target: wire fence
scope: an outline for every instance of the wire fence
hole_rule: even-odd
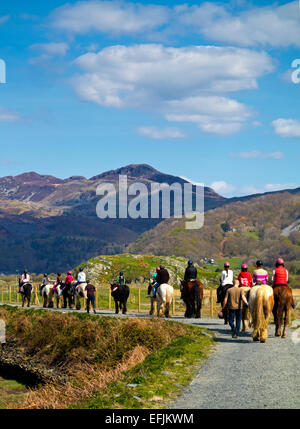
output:
[[[128,311],[138,313],[149,313],[151,304],[150,299],[147,295],[147,287],[141,287],[135,286],[130,288],[130,294],[127,303],[127,307]],[[217,317],[217,314],[220,310],[220,304],[217,304],[216,291],[215,289],[208,289],[204,291],[201,311],[202,317]],[[96,287],[95,303],[96,305],[96,310],[101,311],[110,310],[114,310],[114,301],[111,295],[111,290],[109,285],[100,285]],[[5,284],[0,284],[0,303],[5,304],[21,304],[21,296],[19,292],[19,287],[14,283],[7,283]],[[178,289],[174,289],[174,295],[171,307],[171,314],[181,316],[185,313],[185,306],[183,302],[180,298],[180,292]],[[31,283],[33,287],[32,291],[31,304],[38,307],[43,307],[43,299],[40,295],[40,284]],[[293,289],[293,295],[296,302],[300,302],[300,289]],[[297,308],[294,312],[294,317],[300,317],[300,309]],[[83,297],[81,300],[81,306],[85,309],[85,303]],[[56,307],[56,303],[54,299],[54,304]]]
[[[141,287],[135,286],[130,288],[130,294],[127,303],[127,308],[129,312],[144,313],[149,313],[151,304],[151,300],[147,295],[147,287]],[[114,310],[114,301],[111,295],[111,290],[109,285],[101,285],[96,287],[95,302],[96,306],[96,310],[101,311],[110,310]],[[216,303],[216,290],[211,289],[209,290],[204,290],[204,295],[202,303],[202,308],[201,312],[203,317],[216,317],[221,305]],[[0,284],[0,302],[3,304],[21,304],[21,296],[19,292],[19,287],[14,283]],[[180,298],[180,292],[178,289],[174,289],[174,296],[172,301],[171,310],[171,315],[183,315],[185,311],[185,306],[183,302]],[[43,299],[40,294],[40,285],[32,283],[33,288],[31,298],[31,304],[34,306],[43,307]],[[85,308],[84,300],[82,297],[81,302],[82,307]],[[54,307],[56,303],[54,299]]]

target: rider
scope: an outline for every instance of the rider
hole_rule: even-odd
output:
[[[156,267],[156,270],[152,277],[152,282],[148,287],[148,297],[152,296],[151,295],[151,289],[153,292],[153,298],[156,298],[156,292],[157,288],[159,285],[157,281],[157,277],[159,270],[160,272],[160,267]]]
[[[62,289],[62,293],[64,300],[64,308],[68,307],[67,306],[67,299],[69,302],[69,307],[71,308],[72,301],[72,297],[70,296],[69,291],[72,290],[72,283],[74,279],[73,280],[72,272],[68,270],[64,285]]]
[[[159,285],[166,283],[168,283],[170,277],[167,269],[162,265],[160,265],[159,270],[157,274],[156,280]]]
[[[185,271],[184,278],[184,282],[186,283],[189,281],[196,280],[197,278],[197,270],[193,264],[193,262],[191,259],[188,261],[188,265]],[[183,297],[182,295],[183,291],[183,287],[181,284],[180,288],[181,294],[181,300]]]
[[[42,284],[40,287],[40,295],[42,295],[42,290],[46,285],[50,283],[50,281],[47,274],[45,273],[44,272]]]
[[[19,291],[20,293],[21,289],[24,285],[29,283],[30,281],[30,275],[29,275],[27,270],[25,268],[23,275],[22,273],[21,279],[19,283]]]
[[[274,288],[277,286],[287,286],[288,280],[288,271],[284,266],[284,261],[281,257],[276,260],[276,267],[273,273],[272,279],[273,287]],[[295,308],[294,299],[292,302],[292,308]]]
[[[118,279],[117,277],[117,282],[118,286],[125,285],[126,281],[124,275],[125,274],[121,271],[119,274]]]
[[[225,298],[226,293],[229,288],[233,287],[233,271],[229,269],[230,267],[230,263],[226,261],[224,264],[224,269],[221,276],[220,281],[220,285],[218,289],[217,290],[217,303],[221,303],[222,309],[223,307],[223,302]],[[225,308],[225,311],[223,312],[224,316],[224,324],[228,324],[228,310],[227,312]]]
[[[246,264],[242,264],[241,267],[241,271],[238,277],[239,285],[239,287],[249,287],[249,289],[252,285],[252,277],[250,273],[249,271],[248,273],[248,265]]]
[[[263,261],[259,260],[256,262],[256,266],[257,268],[253,273],[253,285],[257,285],[259,281],[264,285],[267,285],[268,281],[268,273],[263,267]]]
[[[84,273],[84,269],[81,267],[80,266],[79,272],[77,278],[77,284],[76,282],[73,286],[73,293],[75,293],[76,287],[80,285],[81,284],[87,283],[86,282],[86,274]]]
[[[53,286],[53,290],[54,292],[59,285],[60,287],[62,292],[62,275],[61,273],[57,273],[57,277],[55,285]]]

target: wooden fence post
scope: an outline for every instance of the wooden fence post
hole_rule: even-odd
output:
[[[213,291],[211,288],[210,293],[210,317],[213,317]]]

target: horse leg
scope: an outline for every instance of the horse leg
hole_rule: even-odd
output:
[[[196,318],[200,318],[200,302],[195,301],[197,302],[195,303],[196,309],[195,319]]]
[[[122,309],[122,314],[126,314],[127,311],[126,306],[126,299],[124,299],[122,303],[121,301]]]
[[[287,309],[285,310],[284,321],[284,326],[282,336],[282,338],[286,338],[286,330],[289,318],[289,311],[291,310]]]
[[[43,308],[46,308],[47,307],[47,303],[48,299],[47,301],[47,297],[48,296],[44,295],[43,300]]]
[[[276,310],[276,316],[275,321],[276,327],[275,336],[279,337],[280,335],[281,337],[281,333],[282,317],[283,310],[282,308],[278,306]]]
[[[119,307],[118,302],[115,298],[115,313],[118,314],[119,312]]]
[[[154,300],[155,299],[151,298],[151,304],[150,313],[148,314],[153,315],[154,311]]]
[[[81,308],[80,298],[79,295],[76,295],[76,309],[78,310],[82,309]],[[71,301],[71,296],[70,298],[70,303]]]
[[[169,318],[170,317],[169,312],[170,314],[170,304],[171,303],[167,302],[165,308],[165,317]]]

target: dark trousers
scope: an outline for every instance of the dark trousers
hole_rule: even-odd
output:
[[[90,308],[90,304],[91,302],[94,312],[95,310],[95,296],[91,296],[93,297],[87,297],[87,312],[89,312]]]
[[[242,315],[242,309],[239,309],[235,310],[229,309],[229,324],[233,333],[239,336],[240,331],[240,327]]]

